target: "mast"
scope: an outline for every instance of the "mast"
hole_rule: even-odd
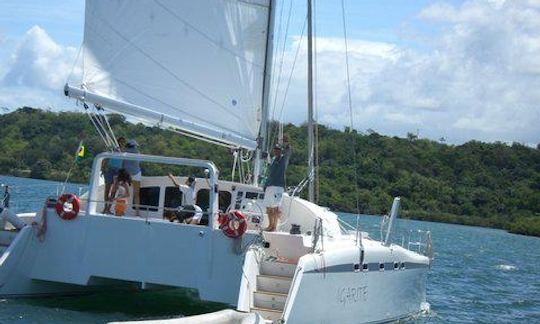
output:
[[[307,68],[308,72],[308,119],[308,166],[307,175],[309,180],[308,185],[308,198],[310,202],[314,202],[315,199],[314,194],[315,173],[314,175],[314,149],[315,151],[314,142],[314,127],[313,96],[313,52],[312,15],[312,0],[307,0],[307,19],[308,33],[307,37],[308,41],[308,64]]]
[[[268,107],[269,103],[271,78],[271,74],[273,59],[273,38],[275,14],[275,0],[270,0],[269,4],[267,36],[264,74],[262,103],[261,110],[261,122],[259,134],[257,150],[256,151],[254,168],[253,183],[255,186],[259,186],[259,179],[261,175],[261,171],[264,160],[261,156],[266,149],[268,142],[267,134],[269,113]]]

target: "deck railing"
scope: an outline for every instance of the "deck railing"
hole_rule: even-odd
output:
[[[412,251],[422,254],[428,257],[432,260],[433,258],[433,251],[432,238],[431,231],[419,230],[410,230],[408,239],[407,248]]]

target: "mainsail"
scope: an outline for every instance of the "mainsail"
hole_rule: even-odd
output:
[[[76,86],[66,85],[67,95],[101,105],[110,110],[133,117],[150,124],[156,124],[168,128],[175,128],[224,143],[249,149],[255,149],[262,116],[263,90],[269,20],[270,0],[106,0],[89,0],[86,4],[82,67],[83,73],[81,82]]]

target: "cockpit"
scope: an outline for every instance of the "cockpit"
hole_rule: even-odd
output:
[[[268,226],[263,189],[254,185],[228,181],[218,179],[219,171],[211,161],[125,153],[112,153],[106,152],[95,157],[88,196],[82,198],[87,214],[99,217],[113,217],[143,220],[150,222],[166,222],[182,226],[206,226],[217,230],[220,226],[220,216],[229,211],[240,211],[245,217],[248,231],[260,231]],[[325,229],[337,235],[340,231],[336,215],[327,209],[290,195],[284,193],[280,231],[288,232],[294,227],[299,228],[299,233],[311,233],[318,219],[327,222]],[[135,160],[141,163],[141,172],[138,187],[133,183],[127,187],[125,214],[116,217],[113,206],[110,212],[105,212],[107,201],[105,193],[107,191],[103,167],[108,159]],[[186,205],[186,194],[170,179],[172,174],[177,184],[185,184],[190,176],[194,176],[193,201],[201,210],[202,215],[199,222],[186,224],[173,219]],[[136,190],[139,194],[136,199]]]
[[[107,216],[134,217],[154,221],[164,221],[182,223],[178,218],[179,212],[183,211],[188,204],[184,190],[176,184],[185,184],[190,177],[194,177],[193,192],[193,203],[202,210],[202,216],[197,225],[206,226],[212,224],[210,215],[214,215],[234,209],[243,211],[247,218],[250,230],[258,230],[263,226],[264,216],[264,193],[262,188],[251,185],[219,180],[217,178],[217,168],[209,161],[152,156],[124,153],[104,153],[97,157],[94,163],[94,168],[88,200],[92,214]],[[116,200],[113,183],[118,182],[118,176],[107,179],[108,167],[113,159],[121,162],[136,159],[141,163],[141,172],[140,179],[130,178],[131,182],[126,187],[126,204],[124,213],[116,216],[115,209]],[[169,174],[174,176],[175,182],[171,181]],[[136,186],[135,181],[139,182]]]

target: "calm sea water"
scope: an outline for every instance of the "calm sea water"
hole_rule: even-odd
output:
[[[436,258],[428,278],[428,302],[432,305],[429,313],[406,323],[540,323],[540,239],[511,234],[498,230],[418,221],[398,220],[396,233],[408,233],[409,229],[432,230]],[[125,292],[103,293],[82,296],[29,299],[0,300],[0,323],[103,323],[109,321],[160,318],[211,312],[224,308],[224,305],[202,303],[196,300],[196,292],[175,290],[156,292]],[[48,195],[56,195],[59,183],[46,181],[0,176],[0,182],[14,186],[12,192],[13,207],[19,212],[38,210]],[[360,226],[373,237],[378,238],[380,217],[362,216],[359,220]],[[75,193],[86,188],[82,185],[70,184],[66,189]],[[354,215],[341,214],[341,218],[352,224],[357,223]]]

